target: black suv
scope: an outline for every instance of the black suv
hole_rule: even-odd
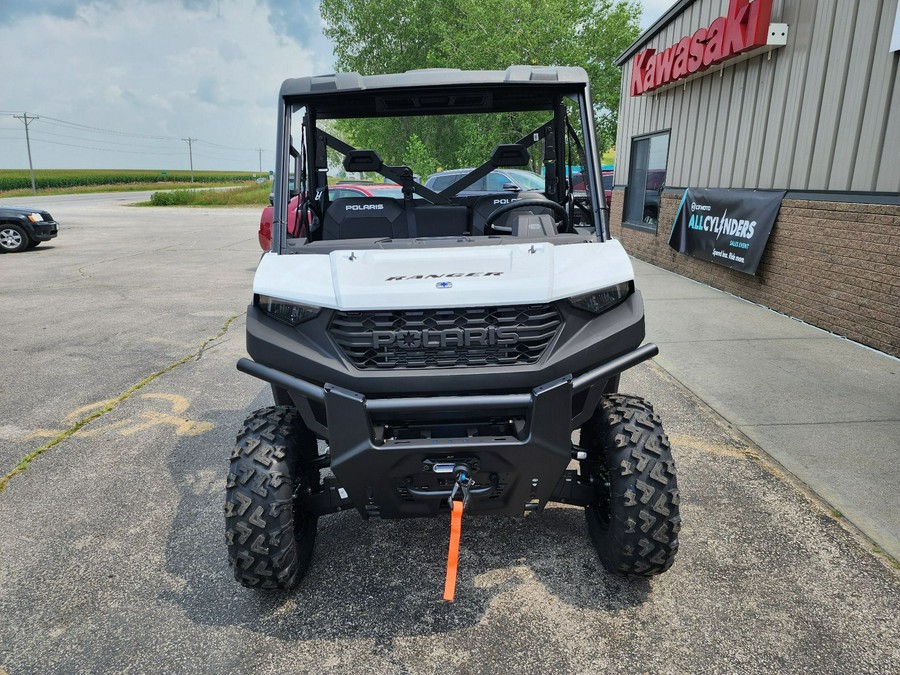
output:
[[[0,253],[19,252],[36,246],[45,241],[55,238],[58,234],[58,224],[49,213],[43,210],[27,208],[6,206],[0,206]]]

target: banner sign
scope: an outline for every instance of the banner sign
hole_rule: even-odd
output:
[[[784,196],[784,191],[762,191],[729,189],[706,189],[688,188],[685,192],[676,215],[669,241],[669,246],[680,252],[748,274],[755,274]]]

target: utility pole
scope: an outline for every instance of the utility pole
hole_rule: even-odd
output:
[[[258,148],[259,158],[259,173],[262,173],[262,164],[261,155],[263,150],[262,148]]]
[[[27,147],[32,189],[36,195],[36,185],[31,152],[30,147],[29,124],[35,120],[40,119],[38,116],[29,116],[26,112],[21,115],[12,115],[17,119],[22,120],[25,126]]]
[[[195,182],[194,181],[193,165],[192,156],[192,143],[197,140],[190,137],[186,138],[182,138],[183,141],[187,142],[189,146],[190,166],[191,183]]]

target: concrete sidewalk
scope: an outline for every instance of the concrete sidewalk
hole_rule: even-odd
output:
[[[900,361],[780,314],[633,258],[638,287],[645,300],[647,340],[659,346],[658,364],[834,507],[892,557],[900,561]]]

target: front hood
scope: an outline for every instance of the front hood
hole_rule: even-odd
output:
[[[633,268],[619,241],[556,245],[548,243],[520,244],[487,247],[338,251],[320,255],[310,254],[281,255],[268,252],[262,256],[254,281],[254,293],[312,305],[343,310],[404,309],[542,303],[575,296],[634,279]]]
[[[32,213],[46,214],[46,211],[42,209],[16,206],[0,206],[0,215],[5,216],[22,217],[26,217]]]

